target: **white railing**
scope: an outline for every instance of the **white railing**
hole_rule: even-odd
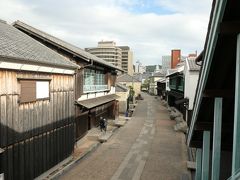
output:
[[[108,85],[84,85],[83,88],[83,92],[91,92],[102,91],[109,90]]]

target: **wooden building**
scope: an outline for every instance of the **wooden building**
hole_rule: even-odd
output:
[[[0,20],[0,149],[5,151],[0,156],[0,167],[4,174],[6,180],[16,179],[23,180],[33,179],[60,162],[66,158],[73,152],[74,144],[74,74],[78,67],[77,65],[67,60],[63,57],[12,26]]]
[[[75,140],[77,141],[86,134],[88,130],[99,125],[99,121],[100,115],[109,119],[114,119],[118,108],[118,104],[116,100],[118,96],[115,95],[115,86],[117,71],[123,71],[115,66],[75,46],[37,29],[17,20],[13,26],[35,39],[46,46],[57,52],[66,58],[66,61],[70,60],[76,63],[81,67],[78,71],[75,76],[75,125],[76,129],[75,134]]]
[[[183,65],[181,68],[177,69],[176,69],[166,76],[166,87],[167,91],[166,93],[167,99],[166,97],[169,106],[172,106],[178,109],[183,115],[183,116],[185,120],[185,113],[186,109],[184,105],[183,98],[184,100],[184,82]]]
[[[239,26],[240,16],[240,1],[228,0],[213,0],[212,8],[204,50],[203,56],[201,60],[202,66],[198,83],[197,90],[191,123],[187,138],[187,142],[190,147],[197,148],[196,159],[196,180],[200,179],[209,180],[207,179],[218,180],[227,179],[232,180],[236,180],[240,178],[240,93],[240,30]]]
[[[161,98],[165,100],[166,98],[166,79],[164,78],[162,78],[156,81],[157,83],[157,95],[161,97]]]

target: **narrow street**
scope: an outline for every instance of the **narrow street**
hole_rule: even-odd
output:
[[[184,136],[182,133],[176,132],[172,129],[175,122],[170,120],[168,111],[161,105],[159,100],[152,96],[144,94],[144,101],[139,101],[133,116],[131,120],[123,127],[116,132],[108,142],[104,143],[75,166],[69,171],[63,175],[60,179],[64,180],[77,179],[107,180],[111,179],[114,180],[119,179],[126,180],[130,179],[167,180],[172,180],[186,179],[189,175],[186,167],[187,153]]]

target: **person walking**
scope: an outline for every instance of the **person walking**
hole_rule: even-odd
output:
[[[102,119],[104,120],[104,130],[106,134],[107,129],[107,125],[108,123],[106,118]]]
[[[105,128],[105,123],[103,117],[100,117],[99,125],[100,127],[101,133]]]

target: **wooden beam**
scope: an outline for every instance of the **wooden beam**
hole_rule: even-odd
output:
[[[195,180],[201,180],[202,166],[202,149],[198,148],[196,154],[196,169]]]
[[[202,174],[201,176],[202,180],[208,180],[209,178],[209,165],[210,149],[210,131],[204,131],[203,138],[203,150],[202,165]]]
[[[233,21],[231,22],[222,22],[220,25],[220,34],[225,35],[238,35],[236,34],[240,33],[240,21]]]
[[[234,98],[234,90],[230,90],[214,89],[208,89],[203,92],[203,97],[208,98],[222,97],[227,98]]]
[[[237,37],[236,58],[236,62],[235,87],[235,94],[234,113],[234,129],[233,144],[233,148],[232,165],[232,175],[234,175],[240,168],[240,91],[239,93],[240,85],[240,35],[239,33]]]
[[[215,98],[214,111],[214,122],[213,139],[212,157],[212,180],[219,180],[220,174],[220,167],[221,149],[221,138],[222,120],[222,98]]]

